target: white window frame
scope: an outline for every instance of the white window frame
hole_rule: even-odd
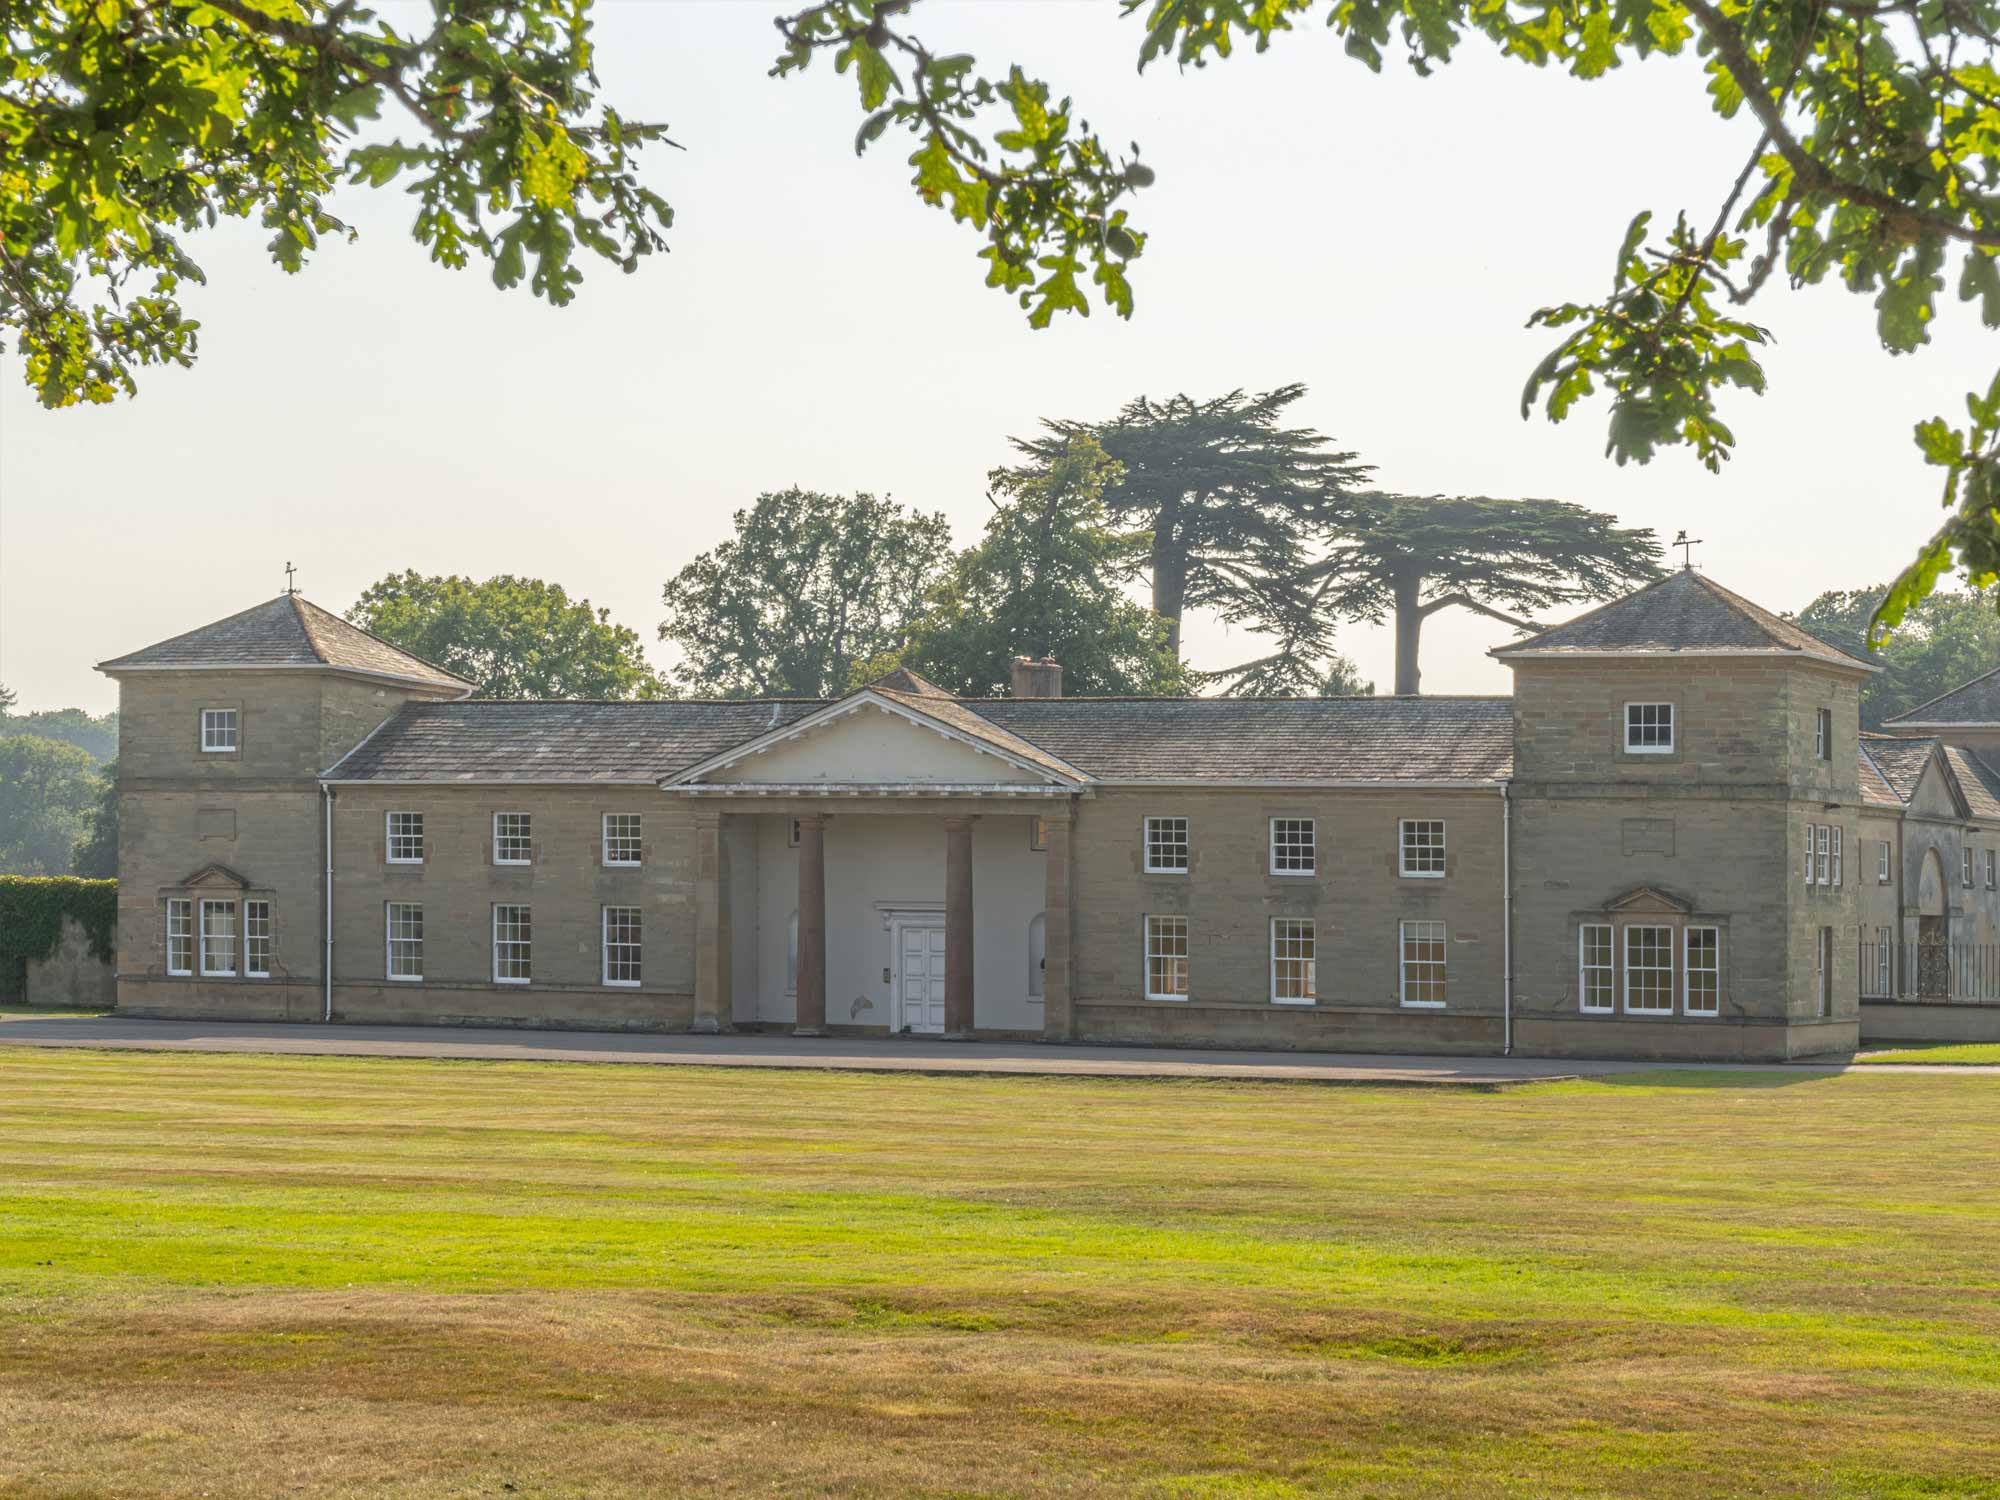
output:
[[[1143,828],[1143,866],[1146,874],[1187,875],[1191,867],[1191,842],[1189,820],[1185,817],[1166,815],[1145,817]],[[1178,846],[1182,862],[1176,866],[1155,864],[1155,848],[1170,850]],[[1178,837],[1156,837],[1156,827],[1164,836],[1174,833],[1173,825],[1178,825]]]
[[[1844,828],[1836,825],[1831,828],[1832,839],[1831,858],[1832,886],[1838,888],[1844,884],[1843,861]]]
[[[1805,826],[1805,839],[1804,884],[1809,887],[1815,884],[1815,854],[1818,825],[1809,822]]]
[[[1971,889],[1975,886],[1974,850],[1968,845],[1962,847],[1961,854],[1962,888]]]
[[[238,902],[233,898],[204,898],[197,902],[196,933],[199,971],[202,977],[233,977],[237,974],[240,938],[238,926]],[[207,915],[210,908],[228,909],[231,927],[227,935],[229,959],[227,968],[211,967]]]
[[[1832,757],[1832,709],[1823,707],[1816,710],[1815,725],[1815,756],[1822,761],[1830,761]]]
[[[1822,926],[1817,929],[1815,951],[1815,1013],[1818,1018],[1830,1018],[1832,1013],[1832,976],[1834,927]]]
[[[1275,877],[1314,877],[1317,873],[1317,850],[1316,819],[1311,817],[1271,817],[1268,826],[1268,872]],[[1281,864],[1281,850],[1286,857],[1295,861],[1303,854],[1304,864]],[[1280,836],[1281,827],[1292,837],[1281,843]]]
[[[1623,928],[1623,1007],[1626,1014],[1646,1016],[1669,1016],[1673,1014],[1676,989],[1676,947],[1673,928],[1669,925],[1649,923],[1633,923]],[[1665,956],[1665,968],[1655,964],[1635,965],[1633,961],[1634,936],[1640,933],[1664,933],[1664,941],[1660,948]],[[1634,979],[1636,974],[1665,975],[1662,990],[1665,1004],[1658,1006],[1634,1005]]]
[[[608,868],[637,868],[643,865],[643,815],[635,812],[605,813],[601,817],[601,863]],[[631,858],[612,858],[614,838],[612,828],[614,819],[631,820],[632,830],[628,841],[622,833],[617,837],[621,846],[628,843],[632,853]]]
[[[1891,929],[1885,926],[1878,926],[1876,930],[1877,940],[1877,956],[1876,967],[1878,995],[1883,998],[1893,998]]]
[[[492,837],[492,857],[494,865],[525,866],[533,864],[532,814],[523,812],[497,812],[493,814]],[[510,833],[509,840],[526,846],[526,856],[518,858],[507,858],[502,856],[502,819],[521,819],[521,834],[517,840]]]
[[[1406,818],[1398,820],[1398,868],[1400,878],[1443,879],[1446,873],[1447,843],[1446,820],[1439,818]],[[1428,855],[1433,847],[1426,843],[1412,844],[1412,834],[1414,830],[1427,829],[1434,826],[1437,832],[1435,852],[1438,867],[1434,870],[1413,868],[1411,864],[1412,851]]]
[[[1721,928],[1713,924],[1690,924],[1683,930],[1682,947],[1682,1007],[1685,1015],[1700,1017],[1719,1017],[1721,990]],[[1694,1003],[1694,979],[1697,974],[1713,976],[1712,1006],[1698,1010]],[[1712,963],[1696,967],[1694,938],[1697,933],[1712,934]]]
[[[491,953],[493,982],[497,984],[526,985],[532,982],[532,968],[533,922],[531,905],[524,903],[494,903],[491,909],[492,937]],[[503,976],[501,958],[503,940],[507,947],[523,949],[527,974],[518,976]],[[526,938],[501,938],[501,915],[502,911],[526,913]]]
[[[422,983],[424,978],[424,908],[420,902],[384,902],[385,979],[399,983]],[[405,956],[414,956],[416,973],[397,972],[398,944],[402,944]],[[410,935],[407,926],[409,918],[405,916],[406,929],[399,935],[397,927],[398,912],[415,914],[415,935]]]
[[[1892,879],[1892,868],[1891,859],[1892,847],[1889,840],[1879,841],[1877,878],[1879,884],[1890,884]]]
[[[270,978],[274,951],[274,933],[272,921],[272,902],[267,898],[251,898],[242,902],[241,941],[242,972],[246,978]],[[253,931],[253,909],[261,931]],[[262,950],[260,966],[255,966],[259,944]]]
[[[1311,917],[1273,917],[1270,921],[1270,997],[1273,1004],[1312,1005],[1317,1004],[1316,947],[1316,924]],[[1303,966],[1293,971],[1304,993],[1288,995],[1282,992],[1286,986],[1281,981],[1281,965]],[[1281,939],[1296,943],[1301,934],[1307,947],[1304,954],[1279,952]]]
[[[425,821],[423,812],[403,811],[385,812],[385,863],[422,865],[425,858]],[[416,853],[398,853],[399,842],[407,849],[413,840]],[[414,834],[407,822],[399,832],[398,819],[414,821]]]
[[[203,753],[237,753],[240,748],[240,711],[235,708],[203,708],[200,717],[200,746]]]
[[[176,977],[192,977],[196,953],[194,921],[194,904],[192,898],[168,898],[166,905],[166,974]],[[177,968],[175,962],[175,946],[177,938],[182,945],[182,964]]]
[[[1825,888],[1831,885],[1830,873],[1831,869],[1831,836],[1833,831],[1830,825],[1816,825],[1816,884]]]
[[[1678,729],[1675,705],[1669,702],[1649,701],[1627,701],[1623,707],[1623,741],[1626,754],[1648,754],[1669,755],[1674,753]],[[1634,743],[1634,729],[1657,729],[1663,726],[1666,732],[1666,742],[1658,744]],[[1658,710],[1663,711],[1650,726],[1634,722],[1634,710]]]
[[[1142,920],[1143,943],[1142,948],[1143,985],[1146,999],[1156,1001],[1185,1002],[1191,998],[1191,964],[1189,919],[1185,914],[1146,914]],[[1182,987],[1177,993],[1155,989],[1153,964],[1156,957],[1170,965],[1177,959]],[[1162,940],[1169,940],[1178,934],[1179,953],[1164,945]]]
[[[601,942],[601,977],[606,987],[640,988],[643,980],[643,917],[640,907],[606,905],[601,908],[600,930]],[[629,949],[635,978],[612,978],[613,949]],[[630,915],[629,939],[614,943],[612,921],[614,913]]]
[[[1614,924],[1608,923],[1580,923],[1578,935],[1578,991],[1580,1012],[1587,1014],[1614,1014],[1617,1006],[1616,952],[1616,932]],[[1594,932],[1602,934],[1604,962],[1591,963],[1591,936]],[[1592,978],[1596,973],[1603,976],[1602,992],[1605,998],[1602,1004],[1591,1004]]]
[[[1445,921],[1434,919],[1404,919],[1398,924],[1398,956],[1399,1004],[1406,1008],[1442,1009],[1446,1007],[1448,995],[1448,930]],[[1410,958],[1410,943],[1413,937],[1420,942],[1430,940],[1433,927],[1440,957],[1435,960],[1440,988],[1447,998],[1429,999],[1411,999],[1412,964],[1428,966],[1433,960]],[[1412,929],[1426,929],[1416,933]]]
[[[2000,853],[1989,847],[1985,852],[1985,872],[1984,887],[1990,891],[2000,887]]]

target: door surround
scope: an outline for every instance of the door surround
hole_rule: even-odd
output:
[[[900,1034],[905,1030],[902,964],[904,930],[913,927],[943,929],[945,924],[945,904],[941,901],[876,902],[884,932],[888,935],[886,969],[890,976],[890,991],[888,1027],[891,1034]]]

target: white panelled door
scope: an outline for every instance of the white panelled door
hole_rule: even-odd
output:
[[[945,929],[941,926],[901,926],[900,989],[903,1028],[914,1032],[943,1033],[945,1011]]]

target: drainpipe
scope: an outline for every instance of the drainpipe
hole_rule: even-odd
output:
[[[1508,783],[1502,780],[1499,784],[1503,816],[1503,1056],[1512,1056],[1512,1000],[1513,980],[1511,958],[1512,914],[1511,825],[1511,803]]]
[[[333,998],[333,960],[334,868],[332,836],[333,787],[322,784],[324,815],[324,889],[325,893],[323,977],[324,993],[323,1022],[330,1023],[332,1018]]]

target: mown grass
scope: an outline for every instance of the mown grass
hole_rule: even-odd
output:
[[[1904,1048],[1858,1054],[1854,1060],[1858,1064],[1931,1064],[2000,1066],[2000,1043],[1942,1043],[1916,1045]]]
[[[685,1495],[1294,1497],[1307,1495],[1964,1496],[2000,1493],[2000,1088],[1981,1076],[1670,1074],[1482,1091],[28,1051],[0,1055],[0,1495]]]

